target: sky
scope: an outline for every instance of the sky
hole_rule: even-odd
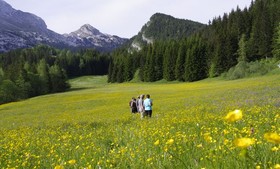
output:
[[[206,24],[215,17],[221,16],[225,13],[229,13],[232,9],[236,9],[237,5],[241,9],[243,9],[250,6],[252,0],[4,0],[14,8],[23,11],[32,13],[42,18],[46,23],[49,29],[61,34],[68,33],[78,30],[83,24],[90,24],[101,32],[125,38],[130,38],[138,34],[143,25],[147,23],[152,15],[158,12],[170,15],[176,18],[192,20]]]

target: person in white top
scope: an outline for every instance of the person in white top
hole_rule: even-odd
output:
[[[143,105],[144,99],[144,95],[140,95],[140,97],[138,101],[138,110],[141,116],[141,118],[144,118],[145,114],[144,103]]]

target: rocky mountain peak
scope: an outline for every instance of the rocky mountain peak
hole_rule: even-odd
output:
[[[100,31],[89,24],[86,24],[84,25],[79,29],[78,30],[73,32],[68,35],[81,38],[85,38],[90,37],[103,35]]]
[[[90,32],[94,34],[100,34],[100,31],[89,24],[87,24],[83,25],[80,29],[81,31],[86,32]]]
[[[88,24],[83,25],[80,29],[74,32],[67,34],[61,35],[48,29],[46,24],[43,19],[33,14],[19,10],[14,9],[11,5],[2,0],[0,0],[0,53],[9,51],[14,49],[31,47],[40,44],[44,44],[60,48],[76,49],[85,48],[94,48],[101,51],[111,51],[115,49],[120,46],[128,40],[119,37],[101,33],[99,30]]]

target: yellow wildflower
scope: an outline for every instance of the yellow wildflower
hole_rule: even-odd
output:
[[[211,138],[210,133],[205,133],[204,135],[204,139],[208,142],[212,142],[212,136]]]
[[[56,165],[54,169],[63,169],[65,168],[61,165],[57,165],[57,167]]]
[[[271,150],[275,152],[279,150],[279,148],[277,147],[273,147]]]
[[[225,120],[231,122],[237,121],[241,119],[242,119],[242,117],[243,115],[241,110],[235,110],[231,112],[230,112],[226,115]]]
[[[74,165],[76,162],[76,160],[69,160],[68,163],[72,165]]]
[[[276,133],[266,133],[265,132],[264,137],[268,142],[276,143],[274,144],[279,144],[280,142],[280,136]]]
[[[197,147],[200,148],[204,146],[202,144],[198,144]]]
[[[280,169],[280,164],[276,164],[274,167],[274,169]]]
[[[262,168],[258,165],[257,167],[256,165],[256,169],[260,169]]]
[[[152,161],[152,158],[149,158],[145,161],[149,162]]]
[[[156,146],[160,144],[160,141],[158,139],[155,143],[154,141],[154,145]]]
[[[165,143],[170,145],[174,143],[174,139],[170,139]]]
[[[224,142],[225,145],[229,143],[229,140],[227,139],[225,139]]]
[[[253,139],[249,138],[238,138],[240,139],[235,139],[234,142],[235,146],[242,148],[245,148],[250,146],[254,144],[255,141]]]

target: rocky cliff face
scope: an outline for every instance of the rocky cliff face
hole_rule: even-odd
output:
[[[71,49],[76,48],[95,48],[99,50],[106,51],[110,51],[118,47],[128,40],[126,39],[101,33],[96,29],[89,25],[85,25],[81,27],[78,31],[73,32],[69,34],[61,35],[52,31],[48,29],[46,23],[39,17],[33,14],[14,9],[11,5],[2,0],[0,0],[0,52],[5,52],[16,49],[21,48],[25,48],[34,46],[38,44],[44,44],[60,48],[67,48]]]

